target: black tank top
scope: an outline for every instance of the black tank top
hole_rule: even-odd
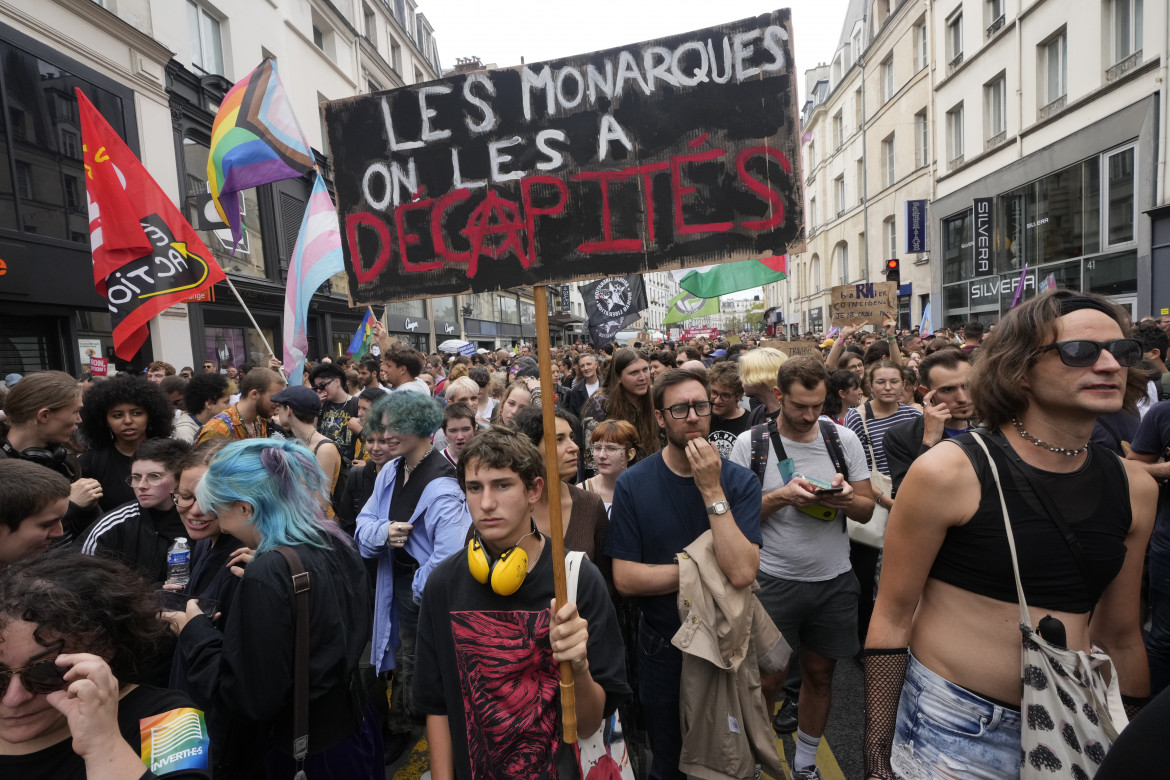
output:
[[[1026,600],[1029,606],[1074,613],[1087,613],[1122,568],[1126,553],[1125,541],[1132,519],[1127,475],[1118,457],[1100,445],[1091,443],[1085,464],[1073,473],[1055,473],[1035,469],[1003,452],[994,442],[987,445],[999,472],[1011,521]],[[982,452],[967,433],[950,440],[963,447],[983,486],[979,509],[967,524],[949,528],[932,566],[930,576],[957,587],[1004,602],[1018,602],[1005,530],[994,478]],[[1034,480],[1049,496],[1080,543],[1093,581],[1087,584],[1069,546],[1020,471],[1020,466],[1029,469]]]

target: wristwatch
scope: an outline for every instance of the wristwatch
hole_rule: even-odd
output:
[[[714,503],[706,508],[707,514],[712,515],[721,515],[727,513],[730,509],[729,504],[725,501],[721,500]]]

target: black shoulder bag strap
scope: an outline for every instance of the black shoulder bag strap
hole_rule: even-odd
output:
[[[309,603],[310,578],[297,552],[287,545],[275,548],[285,559],[292,575],[292,582],[297,608],[295,631],[294,680],[293,756],[298,770],[293,780],[308,780],[304,770],[304,762],[308,753],[309,739]]]
[[[836,471],[842,474],[845,481],[849,481],[848,466],[844,456],[843,447],[836,424],[829,420],[821,419],[819,422],[823,439]]]
[[[752,427],[751,432],[751,469],[763,485],[765,479],[767,462],[767,452],[765,439],[767,435],[767,424],[759,424]]]
[[[778,463],[782,462],[788,458],[783,447],[775,417],[767,421],[767,429]]]
[[[1097,602],[1102,594],[1095,589],[1088,562],[1081,544],[1070,527],[1061,517],[1047,491],[1042,490],[1033,477],[1030,469],[1006,440],[1004,436],[993,433],[985,438],[1007,454],[1028,483],[1031,490],[1064,538],[1077,565],[1080,570],[1090,597],[1089,619],[1091,620]]]

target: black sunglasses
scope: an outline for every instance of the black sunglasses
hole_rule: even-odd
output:
[[[1107,350],[1122,367],[1132,367],[1142,360],[1143,354],[1141,343],[1135,339],[1118,339],[1105,342],[1097,342],[1089,340],[1068,340],[1041,346],[1039,351],[1057,350],[1062,363],[1070,367],[1090,367],[1096,363],[1103,349]]]
[[[36,661],[23,668],[0,670],[0,699],[6,694],[10,683],[14,676],[19,674],[24,688],[30,693],[36,695],[45,694],[64,689],[67,684],[64,678],[70,667],[62,667],[55,664],[56,655],[61,651],[58,647],[52,657],[44,658]]]

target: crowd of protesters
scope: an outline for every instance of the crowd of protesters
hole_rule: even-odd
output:
[[[742,333],[726,340],[554,346],[544,389],[535,344],[463,355],[425,354],[374,330],[376,349],[361,358],[321,357],[294,387],[274,358],[266,366],[202,364],[200,371],[153,361],[142,374],[100,378],[47,371],[5,377],[0,441],[0,776],[27,778],[289,778],[302,768],[308,777],[379,778],[425,728],[432,778],[587,776],[589,749],[563,746],[558,666],[573,666],[578,734],[595,742],[623,778],[782,776],[775,735],[793,735],[792,777],[820,778],[816,757],[831,715],[835,665],[860,662],[865,675],[865,777],[1006,777],[1061,761],[1067,777],[1153,777],[1169,752],[1158,734],[1170,682],[1170,488],[1170,378],[1170,319],[1132,323],[1107,299],[1062,291],[1036,296],[987,328],[978,321],[928,334],[869,322],[802,337],[819,343],[820,354],[790,355],[784,342]],[[1105,744],[1083,738],[1076,712],[1039,714],[1019,673],[1021,652],[1037,642],[1019,623],[1061,651],[1112,659],[1106,686],[1118,705],[1083,714],[1114,729]],[[570,604],[555,608],[547,472],[558,478],[564,549],[583,553]],[[190,546],[189,573],[172,570],[176,539]],[[1043,741],[1044,716],[1076,755]],[[551,387],[554,427],[546,429],[540,407]],[[558,461],[545,471],[547,437],[554,437]]]

